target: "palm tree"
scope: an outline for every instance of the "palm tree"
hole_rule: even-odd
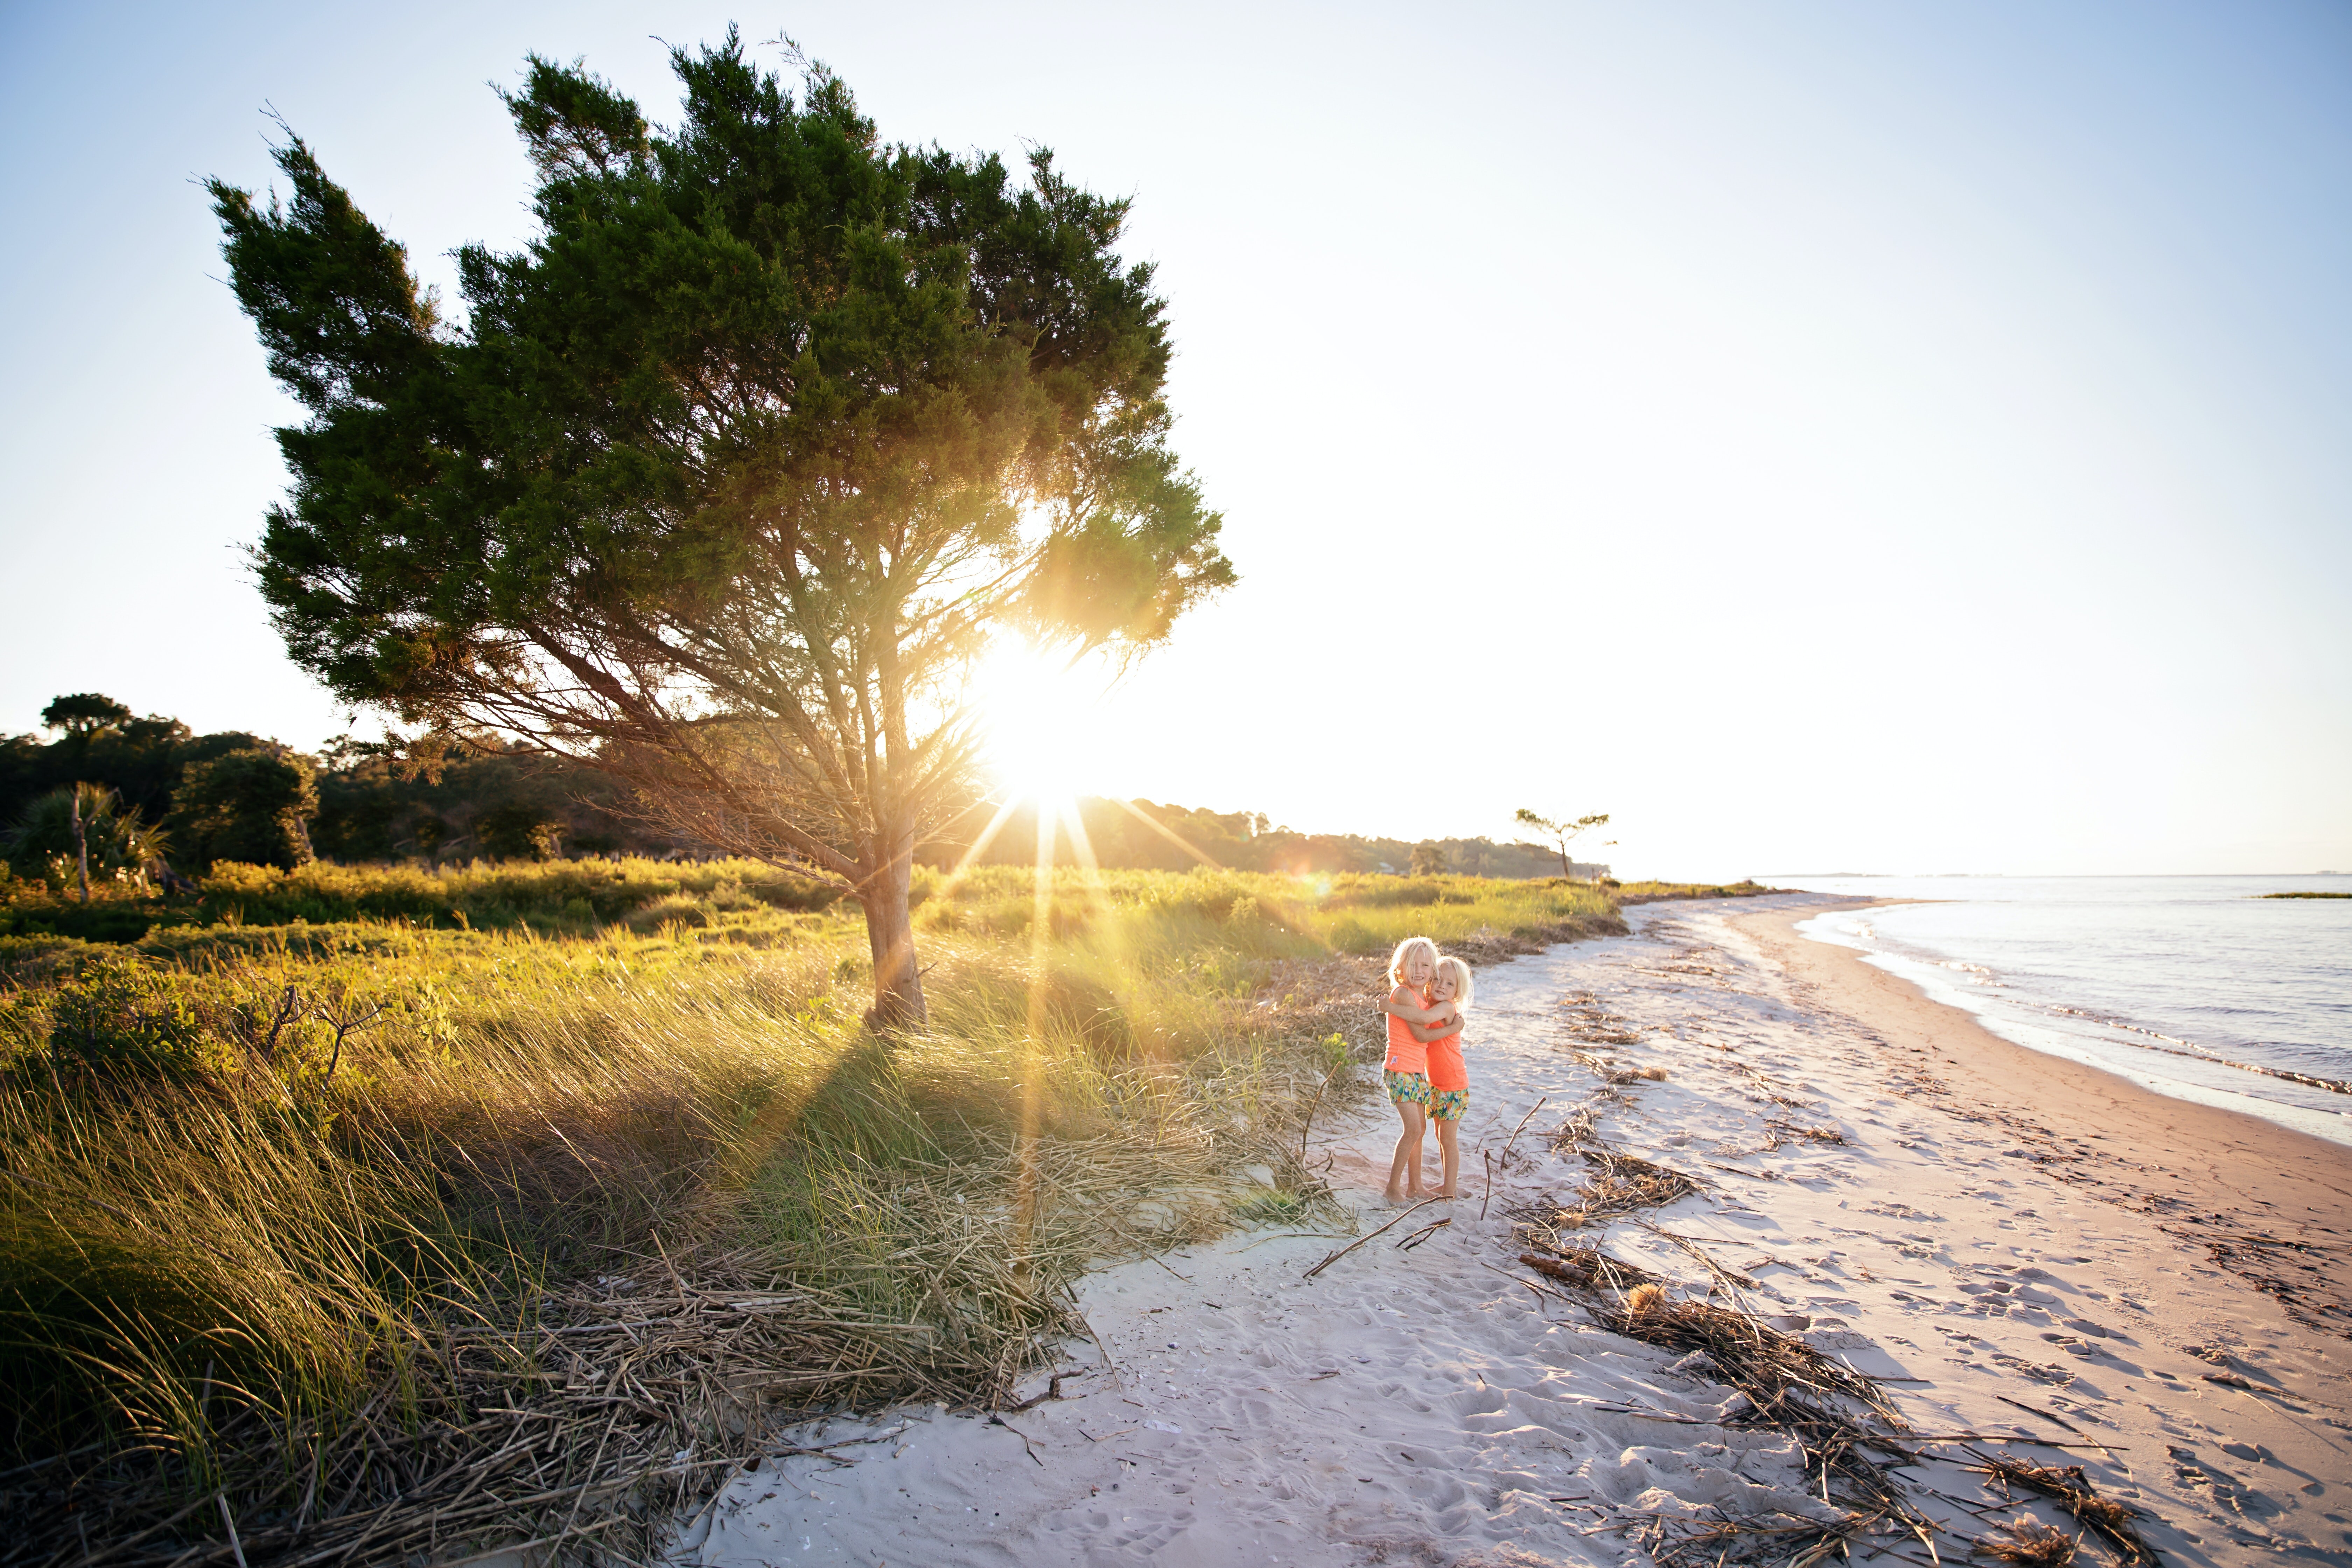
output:
[[[128,872],[144,885],[150,863],[161,861],[168,849],[168,836],[160,826],[146,823],[137,807],[125,805],[115,790],[101,784],[81,781],[37,798],[0,837],[12,862],[53,870],[59,860],[69,859],[80,883],[83,901],[89,901],[89,881],[93,868],[100,875]]]

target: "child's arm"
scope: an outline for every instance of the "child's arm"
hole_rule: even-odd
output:
[[[1464,1026],[1462,1019],[1457,1015],[1427,1026],[1407,1022],[1407,1028],[1416,1041],[1425,1044],[1459,1035]]]
[[[1392,991],[1383,1005],[1384,1012],[1397,1016],[1410,1024],[1428,1025],[1444,1016],[1451,1011],[1451,1004],[1430,1005],[1423,1004],[1414,991],[1400,984]]]

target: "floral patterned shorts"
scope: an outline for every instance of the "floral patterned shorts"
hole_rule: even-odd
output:
[[[1383,1069],[1383,1081],[1390,1098],[1394,1104],[1414,1103],[1426,1108],[1433,1104],[1433,1090],[1425,1074],[1400,1072],[1392,1069]]]
[[[1435,1121],[1459,1121],[1466,1111],[1469,1092],[1465,1089],[1434,1091],[1431,1114]]]

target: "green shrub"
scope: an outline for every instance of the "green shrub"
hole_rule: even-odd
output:
[[[110,956],[95,961],[56,991],[50,1002],[46,1053],[56,1066],[115,1078],[159,1078],[182,1080],[225,1080],[238,1066],[236,1050],[206,1024],[196,993],[200,983],[194,975],[158,968],[134,956]]]
[[[484,812],[476,817],[472,826],[476,839],[485,853],[496,859],[545,861],[557,858],[564,827],[551,810],[528,802],[513,802]]]
[[[209,866],[222,859],[290,869],[313,858],[305,824],[319,812],[319,800],[313,771],[302,761],[281,751],[253,747],[188,765],[173,793],[170,822],[179,851],[194,865]]]

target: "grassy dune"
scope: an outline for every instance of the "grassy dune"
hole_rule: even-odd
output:
[[[1059,871],[1044,892],[1017,867],[922,880],[917,917],[934,1019],[923,1035],[878,1040],[860,1022],[869,978],[863,926],[813,889],[745,862],[680,868],[644,862],[428,870],[222,868],[192,901],[113,900],[142,939],[117,945],[18,929],[1,940],[0,1378],[14,1393],[4,1505],[111,1541],[162,1524],[126,1561],[167,1560],[224,1521],[176,1512],[216,1491],[252,1562],[341,1550],[354,1562],[429,1536],[630,1524],[655,1488],[695,1489],[675,1456],[740,1447],[762,1413],[924,1395],[993,1400],[1055,1335],[1079,1333],[1067,1288],[1085,1268],[1250,1221],[1336,1218],[1297,1151],[1309,1109],[1365,1092],[1336,1069],[1379,1048],[1360,970],[1331,963],[1417,932],[1485,956],[1622,927],[1605,896],[1590,886],[1435,879]],[[528,1408],[579,1439],[523,1479],[514,1439],[488,1413]],[[689,1321],[712,1327],[694,1349],[629,1349]],[[714,1303],[767,1313],[752,1338]],[[625,1382],[630,1416],[603,1417]]]

